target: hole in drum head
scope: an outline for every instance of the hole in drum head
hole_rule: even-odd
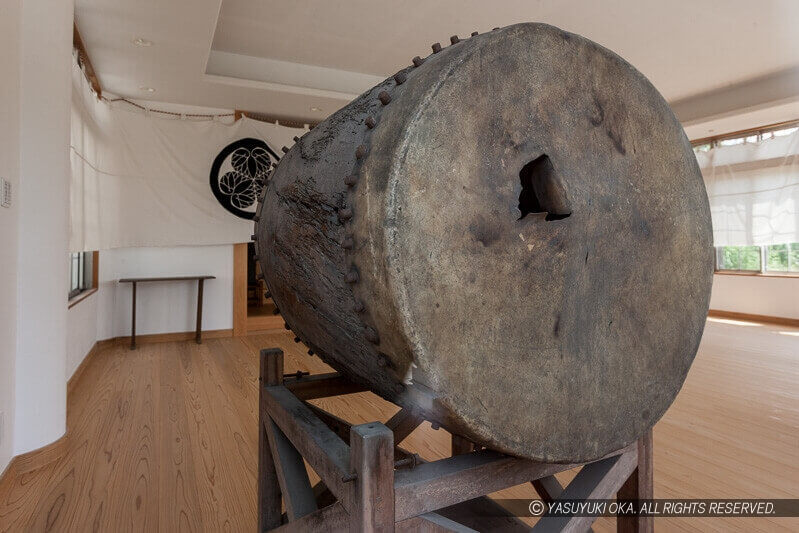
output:
[[[519,208],[521,215],[518,220],[522,220],[528,213],[547,213],[545,220],[549,221],[563,219],[569,217],[572,211],[566,190],[549,157],[544,154],[524,165],[519,174],[522,188],[519,197]]]

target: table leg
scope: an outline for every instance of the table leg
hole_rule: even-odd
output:
[[[198,279],[198,294],[197,309],[196,332],[196,344],[202,344],[201,335],[202,315],[203,295],[204,279]]]
[[[131,344],[130,349],[135,351],[136,345],[135,341],[136,327],[136,297],[137,283],[132,281],[132,319],[131,340]]]

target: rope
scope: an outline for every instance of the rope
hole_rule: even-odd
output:
[[[183,113],[149,108],[123,97],[118,97],[110,99],[103,96],[99,98],[105,102],[111,104],[111,103],[122,102],[144,111],[146,113],[156,113],[164,115],[178,117],[182,119],[188,118],[193,119],[198,119],[215,120],[223,118],[235,117],[235,113],[213,114]]]

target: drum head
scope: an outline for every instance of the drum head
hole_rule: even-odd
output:
[[[679,391],[698,347],[708,307],[713,265],[711,223],[705,188],[689,142],[667,103],[641,74],[614,53],[582,37],[542,24],[520,24],[471,38],[430,56],[393,94],[372,132],[353,202],[353,234],[359,245],[352,253],[362,276],[354,295],[376,307],[371,316],[385,352],[408,385],[431,391],[439,408],[475,438],[499,450],[543,461],[572,462],[591,460],[631,443],[662,416]]]

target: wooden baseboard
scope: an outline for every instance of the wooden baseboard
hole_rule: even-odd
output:
[[[63,436],[51,443],[37,449],[16,456],[11,460],[16,473],[21,474],[37,469],[50,463],[62,457],[66,452],[68,448],[68,437],[66,432]]]
[[[708,313],[709,317],[732,319],[737,320],[764,323],[792,327],[799,327],[799,319],[745,313],[711,309]]]
[[[110,340],[97,341],[85,356],[68,381],[67,386],[67,395],[69,396],[73,390],[76,384],[79,380],[82,374],[95,354],[107,347],[113,345],[115,339],[108,339]]]
[[[97,341],[83,359],[68,381],[67,388],[68,395],[72,391],[75,385],[95,354],[110,346],[130,344],[130,336],[118,337]],[[137,336],[137,344],[143,344],[165,342],[172,342],[190,340],[194,340],[195,336],[194,330],[187,332],[179,332],[156,334],[150,334]],[[234,334],[232,329],[222,329],[218,330],[210,330],[201,332],[203,339],[210,339],[230,337]]]
[[[284,327],[279,328],[275,328],[260,330],[250,330],[247,334],[248,336],[253,335],[276,334],[282,334],[287,333]]]
[[[190,340],[194,340],[196,334],[195,331],[188,331],[186,332],[179,332],[155,334],[136,335],[136,344],[171,342]],[[219,330],[202,330],[202,339],[211,339],[233,337],[233,329],[221,329]],[[114,345],[130,344],[130,336],[123,337],[116,337],[112,339]]]
[[[68,449],[68,443],[66,432],[62,437],[42,447],[13,457],[5,469],[0,475],[0,486],[2,486],[5,476],[21,475],[33,471],[61,458],[65,455]]]

